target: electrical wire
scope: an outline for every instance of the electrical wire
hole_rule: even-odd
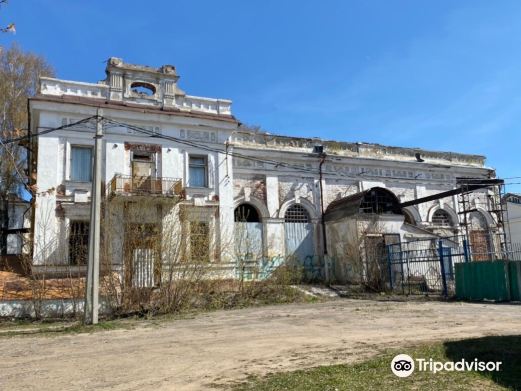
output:
[[[200,144],[196,142],[181,139],[177,137],[164,135],[160,133],[134,125],[105,118],[104,119],[105,121],[119,127],[123,127],[134,130],[141,133],[146,134],[154,138],[160,138],[212,152],[225,154],[243,159],[275,166],[276,167],[283,167],[292,169],[297,171],[316,174],[316,171],[311,169],[279,161],[257,158],[233,151],[231,152],[226,152],[223,148],[223,150]],[[324,174],[345,177],[351,179],[359,180],[360,178],[371,179],[379,178],[382,179],[393,179],[403,181],[420,181],[422,178],[409,178],[381,175],[383,176],[377,176],[361,175],[364,173],[351,174],[340,173],[335,171],[323,171]]]
[[[53,128],[46,129],[34,134],[28,134],[20,137],[2,140],[0,138],[0,144],[5,145],[31,138],[37,137],[83,124],[88,123],[94,119],[99,119],[103,120],[105,124],[111,124],[117,127],[123,127],[147,135],[152,138],[159,138],[211,152],[218,153],[250,161],[274,166],[276,168],[281,167],[305,173],[316,174],[315,170],[297,165],[275,160],[255,157],[234,151],[227,151],[224,147],[221,149],[202,144],[196,142],[162,134],[136,125],[118,121],[100,116],[94,115],[78,121]],[[417,177],[410,178],[382,175],[377,176],[363,175],[365,171],[355,174],[348,174],[335,171],[323,171],[323,174],[342,177],[354,180],[367,179],[382,179],[380,180],[392,179],[402,181],[421,181],[425,179]],[[490,184],[486,182],[478,182],[473,181],[472,185]],[[504,182],[505,185],[521,184],[521,182]],[[521,177],[509,177],[503,179],[517,179]]]
[[[86,123],[98,116],[95,115],[78,121],[73,123],[68,124],[53,128],[49,128],[35,134],[30,133],[26,135],[15,138],[0,140],[0,144],[9,144],[17,142],[28,139],[29,141],[32,137],[36,137],[54,132],[55,131],[66,129],[80,124]]]

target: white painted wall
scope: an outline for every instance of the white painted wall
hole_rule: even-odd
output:
[[[138,79],[144,75],[117,62],[110,64],[111,76],[102,86],[52,79],[42,79],[42,96],[72,96],[126,101],[142,106],[144,111],[104,108],[104,117],[146,128],[177,138],[183,142],[150,137],[123,127],[111,126],[106,128],[103,140],[103,177],[107,186],[116,173],[131,175],[131,152],[125,148],[125,142],[160,145],[157,172],[160,177],[181,179],[185,188],[186,203],[216,211],[211,223],[215,225],[215,243],[221,247],[220,262],[224,265],[233,265],[234,207],[246,198],[245,189],[253,190],[249,202],[262,208],[264,228],[264,254],[271,258],[285,255],[282,206],[295,202],[306,206],[315,225],[315,247],[321,256],[320,191],[318,170],[319,158],[311,153],[312,147],[308,139],[281,138],[277,136],[239,132],[236,123],[222,120],[218,117],[204,117],[199,114],[224,115],[227,119],[231,113],[231,101],[183,95],[172,75],[159,72],[149,79],[152,84],[168,78],[168,88],[149,100],[131,95],[128,88],[134,76]],[[487,176],[490,170],[484,167],[482,158],[470,155],[427,153],[423,164],[417,163],[411,150],[396,148],[388,151],[382,146],[361,144],[354,146],[327,148],[328,158],[324,166],[323,187],[324,210],[333,200],[376,186],[388,188],[403,202],[454,188],[457,176]],[[44,260],[56,264],[66,264],[66,227],[73,218],[88,218],[90,183],[77,183],[70,181],[70,149],[72,145],[93,145],[94,128],[85,127],[57,131],[38,137],[38,170],[34,233],[35,237],[34,264],[42,264]],[[74,121],[94,115],[97,108],[86,105],[40,100],[31,102],[33,130],[60,126],[65,119]],[[208,189],[189,188],[189,154],[205,155],[208,161]],[[424,204],[417,207],[418,225],[429,227],[429,214],[435,206],[458,210],[455,197]],[[226,142],[230,142],[229,150],[258,159],[270,159],[306,168],[307,172],[233,157],[224,153]],[[254,194],[255,184],[242,179],[249,176],[260,178],[265,187],[265,195]],[[147,110],[165,104],[179,108],[176,114]],[[357,235],[358,227],[346,225],[335,230],[339,234]],[[120,262],[122,251],[121,243],[114,243],[114,262]],[[386,222],[389,231],[401,233],[400,222]],[[186,142],[222,149],[222,154],[199,148]],[[57,194],[56,189],[61,185],[65,186],[66,194]],[[75,192],[85,192],[87,197],[74,199]],[[327,241],[333,247],[341,244],[337,241]],[[173,220],[171,214],[163,218]]]
[[[511,238],[511,242],[516,244],[521,245],[521,204],[511,203],[513,202],[507,202],[507,209],[509,226]]]

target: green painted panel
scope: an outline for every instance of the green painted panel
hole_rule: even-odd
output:
[[[459,263],[455,265],[456,279],[456,297],[460,299],[478,301],[484,300],[503,301],[510,301],[509,261],[476,261],[467,263]]]
[[[516,301],[521,301],[521,261],[511,261],[509,264],[510,284],[511,300]]]

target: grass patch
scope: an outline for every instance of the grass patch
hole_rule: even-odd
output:
[[[137,324],[135,319],[115,319],[113,320],[100,321],[97,325],[86,325],[78,321],[61,321],[57,322],[47,321],[43,322],[39,321],[29,322],[17,322],[14,324],[6,325],[7,322],[2,322],[0,329],[0,338],[37,335],[46,336],[53,336],[67,334],[90,333],[100,331],[106,331],[120,329],[133,329]]]
[[[76,318],[70,318],[70,320],[58,319],[33,320],[27,319],[0,319],[0,338],[37,334],[50,336],[63,334],[84,333],[121,329],[131,329],[141,327],[160,327],[165,323],[181,319],[192,318],[199,314],[220,310],[226,310],[260,306],[293,303],[315,303],[324,299],[310,295],[292,286],[279,284],[247,283],[244,291],[238,291],[220,283],[211,281],[206,283],[211,287],[204,286],[201,292],[195,292],[191,301],[173,312],[160,312],[153,309],[138,311],[131,313],[121,313],[114,318],[101,320],[98,325],[85,325]]]
[[[325,366],[291,372],[274,374],[263,377],[251,377],[244,383],[233,387],[234,391],[245,391],[252,390],[261,391],[290,390],[323,391],[358,390],[497,390],[521,390],[521,336],[504,336],[500,337],[488,337],[433,344],[411,349],[403,349],[389,352],[358,364]],[[415,371],[412,375],[406,378],[398,378],[391,372],[390,365],[392,358],[399,353],[405,353],[414,358],[431,358],[436,361],[458,361],[464,358],[470,362],[476,358],[480,361],[502,361],[501,372],[440,372],[436,373]]]

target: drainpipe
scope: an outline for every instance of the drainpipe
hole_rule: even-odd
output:
[[[30,207],[31,212],[29,226],[30,232],[29,236],[30,246],[29,253],[32,266],[32,262],[34,254],[34,242],[35,210],[36,194],[32,191],[31,185],[36,185],[36,180],[33,182],[32,176],[33,172],[33,160],[37,155],[35,151],[38,147],[33,145],[32,128],[32,120],[30,100],[28,98],[27,103],[28,122],[27,123],[28,135],[27,166],[27,184],[29,188],[28,190],[31,194]]]
[[[326,153],[323,151],[320,155],[319,172],[320,197],[321,209],[321,223],[322,227],[323,247],[324,255],[327,255],[327,246],[326,231],[324,215],[323,189],[323,185],[322,180],[323,176],[322,167],[325,161],[326,157]]]

